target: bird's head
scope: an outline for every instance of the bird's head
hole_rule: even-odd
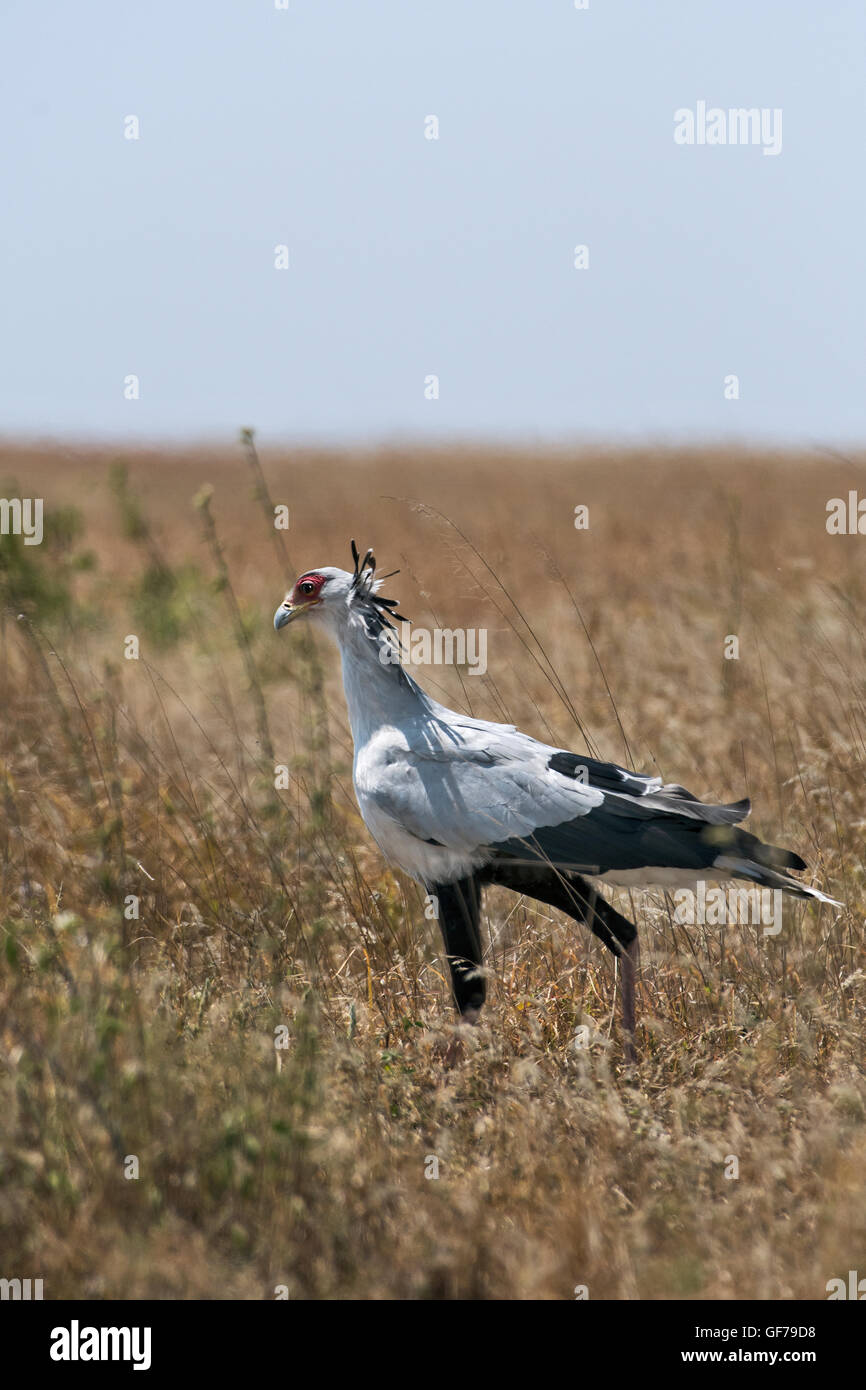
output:
[[[336,617],[340,609],[345,607],[349,597],[352,576],[345,571],[332,567],[322,567],[305,572],[299,576],[291,590],[276,611],[274,618],[274,626],[277,631],[299,618],[315,614],[320,619],[330,614]]]
[[[277,631],[300,617],[308,616],[325,625],[337,640],[354,617],[362,623],[369,637],[379,638],[384,628],[393,630],[392,617],[406,621],[396,610],[398,601],[381,597],[377,591],[388,575],[379,580],[375,579],[375,558],[369,549],[362,560],[353,539],[351,545],[355,570],[351,572],[328,566],[309,570],[300,575],[274,615],[274,626]]]

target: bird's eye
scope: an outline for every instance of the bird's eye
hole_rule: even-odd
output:
[[[312,582],[306,581],[299,586],[300,592],[304,594],[313,594],[315,591],[315,586]]]

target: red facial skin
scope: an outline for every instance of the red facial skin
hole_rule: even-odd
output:
[[[299,606],[313,602],[319,598],[321,589],[325,582],[325,577],[314,572],[310,572],[300,576],[295,585],[292,593],[291,600],[293,606]]]

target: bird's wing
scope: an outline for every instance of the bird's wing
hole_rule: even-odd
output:
[[[615,764],[602,762],[584,755],[556,750],[550,758],[550,766],[563,776],[578,779],[600,789],[616,800],[622,814],[645,817],[657,812],[681,816],[711,824],[736,824],[748,817],[752,806],[748,798],[729,804],[704,803],[680,784],[664,784],[660,777],[630,772]]]
[[[431,738],[413,739],[408,747],[392,748],[365,786],[363,776],[358,790],[381,812],[418,839],[458,852],[489,851],[490,857],[524,863],[541,861],[588,874],[604,875],[663,868],[690,872],[711,869],[722,856],[777,869],[805,867],[797,855],[765,845],[736,826],[749,812],[748,800],[726,805],[703,803],[682,787],[545,745],[505,726],[465,720],[449,724],[446,742]]]
[[[529,836],[539,825],[559,824],[585,815],[605,800],[603,791],[563,777],[548,766],[550,750],[521,735],[504,734],[497,737],[458,738],[443,746],[431,741],[404,748],[391,748],[375,761],[356,765],[356,785],[362,805],[366,801],[419,839],[461,852],[515,837]]]
[[[809,893],[784,875],[786,870],[807,868],[803,860],[792,851],[765,844],[738,826],[751,812],[748,798],[731,804],[703,803],[685,788],[572,753],[556,751],[547,765],[563,779],[585,778],[587,786],[603,791],[603,801],[580,819],[539,825],[530,836],[512,837],[491,847],[495,858],[518,863],[542,862],[623,882],[634,881],[629,877],[647,871],[645,881],[652,881],[654,871],[671,871],[694,875],[715,869],[766,884]]]

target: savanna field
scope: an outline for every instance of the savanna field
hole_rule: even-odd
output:
[[[866,880],[866,565],[866,538],[827,534],[827,500],[866,486],[863,458],[725,450],[268,450],[245,438],[232,448],[151,452],[56,446],[0,447],[0,495],[44,498],[44,543],[0,536],[0,1276],[44,1279],[45,1298],[308,1299],[572,1299],[579,1285],[594,1299],[825,1299],[828,1280],[866,1269]],[[589,932],[551,910],[496,889],[484,899],[488,1005],[453,1066],[442,1058],[455,1029],[442,947],[419,886],[388,871],[357,813],[337,652],[300,622],[277,636],[272,613],[296,574],[314,565],[349,566],[349,537],[374,549],[390,593],[418,626],[487,631],[487,673],[434,664],[415,673],[446,704],[518,726],[552,744],[660,774],[713,801],[753,798],[752,831],[803,854],[813,883],[844,903],[842,909],[785,899],[779,936],[755,926],[675,925],[671,896],[617,893],[613,901],[639,924],[638,1066],[624,1065],[615,961]],[[273,527],[274,506],[289,507],[289,530]]]

